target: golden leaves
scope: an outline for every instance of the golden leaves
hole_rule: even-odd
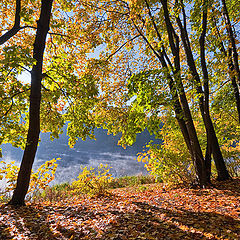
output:
[[[238,239],[240,235],[239,226],[240,222],[238,205],[240,205],[239,190],[239,179],[235,179],[226,183],[215,183],[215,188],[205,189],[194,189],[184,188],[164,189],[162,185],[150,185],[144,191],[140,191],[136,188],[129,188],[112,190],[111,196],[97,198],[79,194],[74,196],[69,195],[54,202],[46,201],[17,209],[8,206],[0,208],[0,238],[5,239],[9,236],[12,238],[21,236],[22,239],[88,239],[92,240],[103,239],[149,239],[153,240],[162,239],[224,239],[233,240]]]

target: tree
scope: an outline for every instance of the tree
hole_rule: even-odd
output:
[[[12,198],[9,204],[14,205],[24,205],[24,200],[27,193],[29,184],[32,167],[37,149],[40,131],[40,113],[41,91],[42,71],[43,61],[43,57],[45,46],[47,34],[49,30],[50,19],[53,0],[42,0],[41,5],[41,10],[40,17],[37,23],[37,29],[33,52],[33,57],[36,62],[33,67],[31,73],[31,91],[30,96],[29,119],[29,126],[27,140],[25,149],[18,176],[16,188],[14,191]]]
[[[139,1],[101,2],[93,2],[85,1],[83,4],[89,12],[93,12],[92,21],[99,21],[99,35],[106,44],[100,65],[102,68],[105,59],[105,70],[109,72],[109,76],[105,71],[104,79],[108,77],[114,79],[114,86],[119,85],[118,96],[117,101],[111,100],[106,100],[114,110],[111,101],[115,103],[116,114],[121,114],[121,120],[116,121],[116,128],[123,133],[123,138],[127,139],[141,130],[140,128],[129,127],[129,123],[133,124],[134,110],[125,105],[127,90],[123,85],[127,86],[126,79],[135,81],[135,98],[139,97],[141,89],[136,90],[137,77],[141,81],[149,81],[154,78],[154,71],[159,75],[160,69],[157,62],[161,64],[163,72],[158,81],[167,80],[172,100],[171,104],[175,112],[178,123],[193,160],[196,166],[201,185],[210,179],[211,154],[213,156],[218,173],[218,180],[225,180],[230,178],[225,165],[212,119],[209,101],[210,90],[214,89],[216,82],[210,81],[213,77],[209,73],[214,74],[213,64],[215,60],[211,55],[211,50],[205,43],[213,34],[208,26],[211,22],[208,18],[209,13],[214,10],[211,4],[218,4],[214,1],[196,1],[190,4],[184,1],[145,1]],[[193,98],[198,100],[199,107],[206,134],[206,144],[203,148],[207,151],[204,159],[195,128],[191,111],[195,111],[191,102]],[[113,91],[113,87],[103,87],[106,92],[105,98],[110,99],[106,95]],[[105,125],[112,132],[117,131],[109,124]],[[194,86],[191,95],[187,94],[190,86]],[[161,101],[155,108],[160,112]],[[115,119],[117,118],[105,112],[109,118]],[[124,111],[127,112],[129,120],[124,115]],[[148,124],[141,124],[143,129]],[[138,49],[138,53],[133,56],[136,49]],[[119,110],[120,106],[123,106],[123,111]],[[134,65],[138,59],[138,66]],[[119,69],[114,68],[114,63]],[[153,113],[145,113],[146,116]],[[190,19],[188,24],[186,19]],[[139,114],[134,116],[139,118]],[[109,120],[112,125],[113,120]],[[135,123],[140,121],[135,119]],[[122,123],[125,127],[120,126]]]
[[[21,7],[20,1],[18,1],[15,10],[15,23],[17,17],[17,22],[8,32],[14,31],[10,37],[5,37],[10,34],[3,33],[1,49],[3,54],[1,60],[1,79],[6,84],[1,86],[2,97],[1,108],[4,112],[0,114],[1,125],[0,132],[0,143],[10,142],[15,146],[25,148],[17,183],[12,199],[8,204],[17,205],[24,205],[24,200],[28,190],[31,171],[35,156],[39,139],[39,135],[40,131],[51,132],[51,138],[57,137],[62,130],[64,123],[68,123],[69,144],[72,146],[77,140],[79,136],[84,139],[88,135],[93,138],[92,132],[95,126],[92,120],[90,111],[96,101],[97,89],[96,85],[97,79],[92,76],[90,72],[84,69],[87,63],[88,43],[87,38],[83,39],[78,38],[80,29],[76,30],[76,25],[74,21],[74,14],[68,15],[74,8],[74,4],[65,1],[57,2],[44,0],[40,1],[32,1]],[[31,86],[27,83],[23,83],[18,79],[18,75],[24,71],[31,73]],[[8,8],[7,1],[1,2],[2,11],[6,11],[11,19],[13,10]],[[3,27],[8,28],[9,22],[2,19]],[[31,90],[30,97],[30,106],[28,101],[29,97],[29,90]],[[32,68],[31,72],[28,68]]]
[[[1,114],[0,143],[9,142],[16,146],[24,147],[26,141],[24,154],[16,190],[10,203],[23,205],[27,191],[40,131],[51,131],[51,138],[58,137],[64,123],[68,122],[69,145],[74,145],[78,138],[94,137],[93,132],[95,126],[106,128],[112,133],[122,132],[121,145],[132,144],[137,134],[146,128],[157,136],[168,133],[161,130],[162,124],[168,124],[172,131],[178,127],[175,133],[177,138],[184,139],[188,152],[196,171],[198,183],[203,186],[210,182],[211,166],[211,156],[213,156],[217,170],[219,180],[225,180],[229,177],[220,148],[232,141],[234,137],[229,138],[230,133],[234,127],[225,126],[219,112],[222,79],[229,74],[232,81],[237,105],[237,79],[237,41],[231,30],[231,24],[227,6],[219,7],[217,0],[196,0],[191,3],[182,0],[170,1],[163,0],[157,1],[142,0],[124,1],[96,1],[88,0],[71,2],[66,0],[60,1],[33,0],[21,7],[21,1],[16,0],[15,8],[6,6],[8,2],[4,0],[0,4],[10,19],[2,19],[1,35],[0,39],[2,54],[0,58],[2,83],[0,87],[1,95]],[[31,73],[31,85],[19,82],[18,77],[24,70]],[[230,101],[226,101],[229,110],[224,114],[236,113],[236,109],[232,110]],[[225,48],[227,38],[231,42],[227,55]],[[28,107],[29,90],[31,90],[29,112]],[[211,95],[216,96],[216,101],[211,101]],[[226,22],[226,29],[219,23]],[[222,12],[227,20],[223,21]],[[180,130],[182,137],[177,134]],[[9,21],[13,23],[9,28]],[[205,158],[202,151],[206,151]]]

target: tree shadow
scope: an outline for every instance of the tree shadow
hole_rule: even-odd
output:
[[[155,239],[189,239],[193,239],[197,240],[204,239],[204,235],[200,232],[188,232],[181,229],[175,224],[174,224],[169,221],[161,219],[158,215],[164,213],[168,215],[172,214],[170,210],[169,211],[148,205],[149,204],[142,204],[138,202],[134,202],[139,208],[134,212],[129,212],[127,213],[119,211],[112,211],[112,214],[116,215],[117,219],[114,223],[106,227],[106,229],[100,239],[104,240],[108,240],[113,239],[113,240],[142,239],[148,240]]]
[[[192,239],[196,240],[205,239],[231,239],[233,240],[240,239],[240,222],[234,218],[213,212],[196,212],[187,210],[182,208],[176,209],[171,209],[161,208],[141,202],[133,202],[138,208],[134,213],[126,213],[119,211],[115,211],[111,212],[117,216],[117,221],[107,226],[105,231],[100,239],[105,240],[112,239],[116,240],[139,239],[174,239]]]
[[[7,225],[6,224],[7,228],[11,228],[11,232],[15,234],[17,236],[20,234],[24,233],[24,237],[28,237],[28,239],[54,239],[52,240],[57,239],[52,232],[49,224],[47,220],[47,215],[45,212],[41,211],[41,212],[31,206],[13,207],[15,206],[4,206],[1,210],[1,215],[5,214],[8,216],[8,220],[10,219],[11,223]],[[21,236],[18,237],[21,238]]]
[[[0,216],[6,215],[14,219],[15,233],[21,232],[29,239],[47,240],[64,239],[69,239],[73,240],[90,238],[89,239],[113,240],[146,239],[144,240],[173,239],[187,239],[191,240],[210,239],[240,239],[240,221],[229,216],[220,214],[213,212],[199,212],[184,209],[184,206],[180,207],[164,206],[152,205],[145,202],[133,201],[130,206],[126,205],[122,208],[112,207],[114,202],[115,204],[117,200],[113,197],[99,200],[101,207],[94,210],[86,206],[80,204],[64,205],[56,205],[42,206],[38,204],[30,206],[21,207],[16,209],[10,206],[0,208]],[[0,239],[13,239],[8,230],[10,224],[0,223]],[[95,228],[99,226],[104,222],[104,227],[100,232]],[[112,206],[108,209],[103,211],[105,205]],[[119,200],[124,203],[125,198],[121,197]],[[68,225],[68,219],[71,223],[71,226]],[[105,214],[111,216],[106,218]],[[97,225],[93,226],[95,221]]]
[[[50,213],[54,209],[50,207],[45,207],[41,209],[37,209],[36,206],[25,206],[16,208],[12,206],[2,206],[0,210],[0,215],[8,215],[8,220],[12,221],[10,225],[4,224],[0,224],[0,239],[13,239],[13,237],[7,229],[12,228],[11,233],[20,238],[22,237],[17,235],[24,233],[24,237],[27,237],[27,239],[46,240],[65,239],[80,239],[81,233],[80,234],[70,229],[68,229],[62,226],[57,226],[56,229],[58,231],[54,231],[48,218]]]
[[[229,216],[213,212],[202,212],[190,211],[183,208],[167,209],[161,208],[154,206],[141,202],[134,202],[141,209],[145,211],[149,211],[154,212],[158,215],[164,214],[165,217],[169,219],[173,223],[179,225],[184,225],[188,229],[197,232],[202,232],[207,233],[204,235],[208,235],[213,237],[212,239],[218,238],[223,239],[227,238],[228,239],[240,239],[240,221],[233,218]],[[194,239],[198,239],[199,234],[195,235],[194,232]]]
[[[214,188],[218,189],[219,190],[224,190],[224,194],[228,196],[234,196],[239,197],[240,195],[240,178],[233,178],[232,180],[224,181],[225,182],[219,181],[215,181],[213,184]]]

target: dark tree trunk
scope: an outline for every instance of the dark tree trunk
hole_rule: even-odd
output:
[[[220,50],[226,57],[228,56],[229,58],[228,67],[229,65],[229,74],[231,81],[234,93],[235,101],[238,114],[238,119],[240,125],[240,94],[238,85],[236,79],[235,67],[234,66],[232,56],[232,47],[230,46],[228,50],[228,55],[225,49],[223,42],[221,40],[220,45]],[[218,36],[221,37],[220,33],[217,27],[216,20],[214,18],[215,23],[215,27],[217,28]],[[238,76],[240,75],[238,72]]]
[[[232,85],[234,93],[235,101],[238,114],[238,119],[240,125],[240,96],[239,89],[236,79],[236,74],[235,72],[236,70],[233,63],[232,56],[231,57],[232,53],[232,49],[233,48],[229,47],[229,54],[230,60],[228,65],[229,67],[229,72],[231,73],[229,73],[231,80]],[[226,52],[225,50],[225,54],[227,55]],[[240,75],[239,72],[238,75]],[[240,82],[239,80],[238,82]]]
[[[185,93],[182,87],[180,97],[179,96],[178,89],[176,86],[180,83],[182,84],[180,69],[179,44],[178,37],[174,35],[172,26],[168,15],[168,11],[166,6],[167,2],[161,1],[164,6],[164,14],[166,14],[165,19],[166,24],[168,31],[169,41],[172,52],[174,56],[174,66],[175,70],[173,71],[174,77],[171,76],[170,72],[169,67],[173,70],[173,67],[171,62],[167,55],[164,45],[163,44],[157,52],[145,36],[134,22],[133,23],[135,27],[139,34],[140,34],[161,63],[162,67],[165,71],[173,102],[173,106],[180,129],[182,133],[188,149],[194,164],[196,170],[198,183],[202,187],[206,185],[205,168],[204,160],[200,146],[192,119],[189,107],[187,101],[183,101],[183,104],[180,103],[179,98],[184,99]],[[145,0],[146,5],[148,9],[148,13],[150,17],[154,27],[157,35],[160,42],[162,42],[161,36],[156,25],[153,17],[147,0]],[[176,45],[174,39],[175,37]],[[187,108],[189,111],[188,113]]]
[[[174,92],[178,92],[181,104],[182,111],[184,116],[184,128],[182,123],[182,119],[178,119],[177,112],[177,108],[175,107],[176,116],[180,127],[184,137],[190,153],[194,163],[200,186],[205,186],[207,183],[205,167],[204,159],[195,128],[192,117],[188,102],[186,97],[184,88],[181,77],[180,60],[179,38],[176,33],[173,27],[170,19],[167,5],[167,1],[161,1],[163,8],[165,21],[168,34],[170,47],[174,58],[174,68],[173,72],[175,81],[178,89],[174,89]],[[172,99],[178,99],[178,96],[176,96]],[[184,133],[187,129],[188,134]],[[186,139],[185,135],[189,136]],[[170,88],[171,90],[171,85]]]
[[[206,118],[206,114],[210,115],[209,114],[209,79],[206,61],[205,54],[205,41],[207,26],[207,1],[203,0],[203,8],[202,27],[202,32],[199,40],[200,46],[200,58],[203,75],[204,81],[203,79],[204,91],[204,118]],[[208,128],[206,128],[207,134],[207,143],[205,157],[205,164],[207,181],[210,183],[211,175],[211,157],[212,151],[210,137],[211,137]]]
[[[235,37],[233,31],[229,15],[225,0],[222,0],[223,8],[223,13],[225,18],[226,26],[231,46],[229,49],[229,56],[231,59],[229,64],[230,72],[231,72],[230,75],[234,92],[235,100],[237,108],[238,114],[239,124],[240,122],[240,97],[239,92],[240,80],[240,72],[238,58],[238,54],[237,50]],[[238,84],[239,86],[237,86],[237,82],[238,82]],[[237,77],[237,81],[236,80]]]
[[[178,96],[178,92],[173,80],[170,75],[168,75],[169,85],[170,90],[172,97],[174,110],[175,112],[177,121],[184,138],[186,144],[192,159],[196,171],[198,184],[202,187],[206,186],[207,182],[204,159],[201,148],[198,139],[194,124],[192,118],[188,103],[186,97],[183,87],[181,90],[181,93],[179,93],[180,97]],[[162,64],[166,67],[166,63]],[[178,78],[178,85],[180,80]],[[180,104],[179,97],[181,101],[181,103]]]
[[[213,124],[211,120],[210,116],[207,116],[206,124],[209,131],[209,140],[211,147],[211,152],[212,150],[213,157],[217,171],[217,172],[218,173],[217,180],[222,181],[227,180],[231,178],[226,167],[222,154],[220,148],[216,134],[214,128]]]
[[[225,19],[227,30],[231,44],[232,49],[233,53],[233,61],[234,69],[236,73],[238,83],[240,86],[240,71],[238,59],[238,54],[236,45],[236,41],[234,35],[231,23],[228,11],[225,0],[222,0],[223,8],[223,12]]]
[[[42,0],[41,10],[40,17],[37,23],[37,31],[35,40],[34,45],[33,56],[36,61],[36,65],[33,66],[31,74],[31,92],[30,96],[29,119],[29,126],[27,138],[27,142],[25,148],[18,176],[16,189],[15,189],[11,200],[8,204],[15,205],[25,205],[24,200],[28,190],[30,179],[32,167],[37,149],[40,131],[40,113],[41,91],[42,69],[44,49],[45,49],[46,37],[49,30],[49,26],[51,13],[52,5],[53,0]]]
[[[187,60],[188,65],[194,80],[196,81],[196,89],[198,94],[200,94],[199,100],[199,104],[201,113],[204,123],[208,137],[208,142],[211,146],[211,150],[213,154],[214,161],[217,169],[218,175],[218,180],[226,180],[230,178],[230,176],[226,168],[225,164],[219,145],[209,111],[208,96],[208,78],[206,69],[207,69],[205,61],[204,50],[204,35],[200,36],[202,37],[201,42],[202,40],[201,49],[201,60],[204,77],[205,85],[204,85],[206,92],[202,91],[201,81],[198,73],[196,67],[191,48],[191,45],[189,40],[187,31],[186,26],[186,19],[184,7],[182,7],[183,14],[184,18],[184,26],[178,16],[177,18],[177,22],[180,29],[181,37],[183,44]],[[204,102],[204,98],[206,98],[206,102]]]
[[[211,143],[210,145],[208,140],[205,156],[205,164],[206,174],[207,182],[210,183],[211,183],[211,152],[212,154],[211,147]]]
[[[236,77],[235,76],[231,76],[231,81],[234,93],[235,101],[238,114],[238,119],[240,125],[240,95],[238,86],[236,81]],[[232,63],[231,65],[230,63],[230,68],[231,70],[229,71],[232,71],[233,67]]]

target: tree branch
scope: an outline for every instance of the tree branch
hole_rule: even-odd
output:
[[[148,14],[150,17],[152,22],[157,35],[160,42],[162,42],[162,38],[160,32],[159,32],[153,16],[151,12],[151,10],[149,4],[147,0],[145,0],[146,5],[148,9]],[[173,67],[171,62],[169,58],[166,53],[165,47],[164,47],[163,43],[161,44],[162,52],[168,63],[171,69],[173,70]]]
[[[4,44],[4,43],[12,37],[21,29],[20,24],[20,20],[21,4],[21,0],[16,0],[16,6],[15,15],[15,19],[14,26],[8,31],[0,37],[0,45]]]
[[[108,56],[105,60],[106,61],[107,61],[114,55],[122,49],[128,42],[132,41],[140,36],[140,35],[141,34],[137,35],[132,38],[124,43],[114,52]]]

